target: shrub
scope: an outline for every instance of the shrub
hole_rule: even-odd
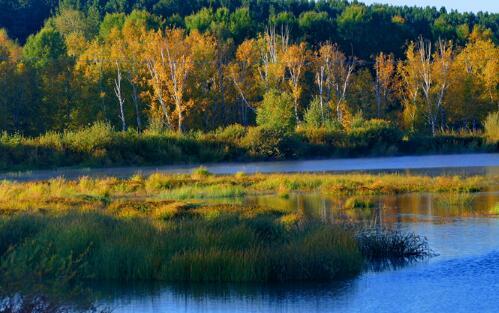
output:
[[[217,130],[216,134],[216,138],[219,140],[227,142],[235,143],[240,142],[241,139],[245,136],[247,132],[247,128],[239,124],[232,124],[234,125],[230,125],[225,128]]]
[[[92,154],[93,153],[98,154],[106,148],[112,141],[116,134],[110,124],[102,122],[97,122],[89,127],[80,130],[75,132],[68,132],[64,133],[63,140],[75,151],[88,153]]]
[[[325,110],[321,110],[320,101],[320,99],[316,98],[314,98],[310,104],[308,109],[305,112],[304,117],[305,125],[308,127],[318,128],[324,125],[325,120],[326,116],[326,112],[323,111]]]
[[[206,167],[202,166],[201,166],[192,170],[192,172],[191,177],[194,179],[202,179],[207,177],[211,175],[211,174]]]
[[[352,152],[360,153],[362,152],[373,153],[383,153],[385,154],[392,149],[391,153],[396,152],[396,146],[402,141],[402,132],[390,122],[379,119],[356,121],[352,123],[352,127],[348,132],[348,145]]]
[[[296,132],[305,139],[308,143],[316,145],[325,145],[331,147],[337,148],[345,145],[346,134],[343,130],[339,129],[329,128],[324,127],[318,128],[313,128],[307,127],[305,128],[301,128]]]
[[[265,93],[263,101],[257,111],[256,121],[259,126],[287,131],[292,131],[296,125],[296,120],[293,111],[293,98],[288,94],[279,92],[274,90]]]
[[[249,128],[247,135],[243,139],[241,144],[250,157],[260,159],[275,159],[292,158],[304,154],[305,147],[303,142],[301,142],[297,136],[291,135],[281,128],[261,127],[257,127]]]

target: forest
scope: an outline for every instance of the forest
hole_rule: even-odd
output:
[[[146,136],[162,134],[176,140],[207,141],[229,141],[248,155],[265,158],[313,155],[316,143],[359,153],[371,153],[373,149],[356,149],[359,140],[386,141],[381,153],[405,152],[407,146],[440,137],[447,144],[458,148],[463,142],[455,138],[465,138],[472,148],[497,149],[499,109],[499,14],[448,12],[444,9],[374,5],[343,1],[213,0],[182,1],[178,0],[81,0],[2,1],[0,8],[0,129],[0,148],[5,154],[0,163],[5,167],[11,166],[10,158],[25,159],[25,155],[40,154],[37,148],[85,150],[72,137],[79,138],[110,129],[110,136],[120,138],[133,136],[135,142]],[[285,138],[291,152],[273,150],[283,142],[258,145],[272,137]],[[307,145],[308,152],[298,151],[296,140]],[[92,158],[104,150],[91,145]],[[181,147],[173,154],[180,155],[189,150]],[[422,144],[421,150],[428,150],[428,145]],[[31,152],[19,152],[20,147]],[[213,159],[200,157],[195,160]]]

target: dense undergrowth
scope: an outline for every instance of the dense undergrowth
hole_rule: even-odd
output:
[[[292,132],[264,127],[252,127],[246,128],[236,125],[210,133],[192,133],[182,134],[146,131],[140,134],[132,130],[125,132],[114,131],[109,125],[99,123],[82,130],[62,133],[50,133],[34,138],[4,134],[0,135],[0,171],[12,170],[49,168],[71,166],[117,166],[233,161],[294,159],[298,158],[339,157],[355,156],[465,152],[484,152],[497,151],[497,145],[489,142],[481,134],[444,134],[434,137],[416,136],[404,137],[401,131],[389,123],[381,120],[372,120],[348,129],[302,128]]]

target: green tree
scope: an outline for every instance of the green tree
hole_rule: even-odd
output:
[[[259,126],[288,131],[293,131],[296,125],[296,120],[293,111],[293,98],[291,95],[274,90],[271,90],[265,94],[261,105],[257,110],[257,114],[256,121]]]

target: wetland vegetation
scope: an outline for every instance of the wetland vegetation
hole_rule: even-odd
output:
[[[439,177],[354,174],[342,175],[322,174],[220,175],[212,175],[201,167],[189,175],[166,175],[157,173],[146,177],[136,175],[128,179],[107,178],[101,179],[83,178],[76,180],[55,179],[47,181],[19,183],[5,181],[0,183],[0,241],[1,269],[5,277],[11,277],[14,282],[21,277],[35,281],[66,276],[73,280],[100,280],[235,281],[330,280],[359,273],[365,260],[372,257],[399,258],[428,253],[428,247],[416,237],[378,230],[377,236],[366,233],[352,225],[332,224],[308,217],[299,209],[237,204],[212,201],[249,195],[274,194],[284,198],[295,192],[316,192],[326,194],[395,194],[411,192],[447,192],[468,193],[486,190],[494,181],[494,177]],[[359,198],[350,198],[345,206],[352,209],[372,207],[372,201]]]

